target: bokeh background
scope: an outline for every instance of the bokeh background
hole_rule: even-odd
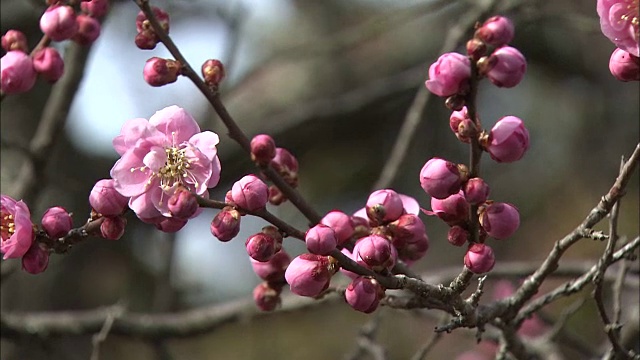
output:
[[[321,214],[337,208],[349,213],[362,207],[377,180],[416,93],[426,78],[428,65],[436,60],[448,30],[482,1],[306,0],[183,1],[153,1],[171,14],[171,36],[195,69],[208,58],[220,58],[226,65],[227,75],[222,92],[225,105],[249,136],[267,132],[299,158],[301,192]],[[492,242],[499,262],[543,259],[555,241],[574,228],[609,188],[617,174],[621,156],[630,154],[639,138],[639,83],[620,83],[609,74],[608,59],[615,46],[601,34],[594,1],[563,0],[557,1],[495,1],[494,12],[510,16],[516,24],[515,46],[528,58],[528,73],[520,85],[512,89],[498,89],[483,81],[478,101],[481,120],[488,129],[502,116],[515,115],[523,118],[531,134],[531,148],[523,160],[513,164],[497,164],[484,157],[481,172],[492,188],[491,199],[513,203],[520,209],[522,224],[513,239]],[[91,239],[74,247],[68,254],[53,256],[46,272],[35,277],[18,270],[3,278],[0,297],[2,311],[45,311],[86,309],[123,302],[132,312],[165,312],[248,298],[259,280],[252,272],[243,241],[266,223],[244,217],[241,234],[228,244],[217,241],[208,230],[215,211],[206,211],[176,235],[162,234],[130,217],[126,235],[119,241]],[[228,136],[206,100],[186,78],[159,89],[148,86],[141,77],[144,61],[153,56],[170,57],[162,45],[148,52],[134,46],[136,6],[132,1],[114,1],[100,36],[90,53],[81,87],[74,99],[63,134],[57,139],[45,171],[47,178],[29,198],[34,220],[50,206],[60,205],[73,213],[77,227],[89,216],[88,193],[97,179],[106,178],[117,156],[110,143],[126,120],[138,117],[149,118],[155,111],[173,104],[186,108],[203,127],[221,134],[222,179],[211,196],[220,200],[236,179],[255,170],[248,158]],[[186,339],[173,339],[159,344],[111,335],[102,347],[101,359],[248,359],[338,359],[353,350],[360,327],[372,317],[354,312],[345,303],[334,301],[321,306],[227,325],[209,334]],[[457,162],[467,162],[467,147],[455,139],[448,127],[449,112],[440,98],[430,98],[391,188],[415,198],[429,209],[429,197],[419,188],[418,173],[424,162],[435,155]],[[407,359],[433,334],[434,316],[382,308],[379,339],[394,359]],[[6,97],[1,106],[1,137],[17,144],[30,141],[52,88],[41,80],[28,94]],[[2,359],[89,359],[92,338],[86,336],[22,341],[2,341]],[[447,226],[432,218],[424,218],[431,243],[428,255],[414,267],[425,274],[444,267],[461,266],[465,250],[451,247],[446,240]],[[16,28],[26,33],[33,47],[39,39],[38,18],[44,8],[40,1],[2,0],[2,32]],[[604,339],[592,301],[587,301],[567,324],[567,331],[594,345]],[[632,178],[620,212],[620,234],[638,236],[638,174]],[[24,159],[18,149],[2,146],[1,193],[12,194]],[[473,347],[473,333],[459,331],[444,338],[431,353],[432,359],[449,359]],[[566,258],[592,263],[603,251],[605,244],[585,239],[567,253]],[[308,226],[305,220],[289,203],[271,210],[302,230]],[[589,290],[544,309],[551,320],[576,298],[588,298]],[[627,300],[625,317],[638,312],[637,294]],[[285,247],[294,255],[305,251],[302,244],[288,239]],[[12,260],[2,262],[3,271],[20,265]]]

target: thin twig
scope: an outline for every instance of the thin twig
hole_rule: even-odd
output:
[[[105,320],[100,332],[95,334],[92,338],[92,351],[90,359],[93,360],[99,360],[100,345],[105,341],[113,325],[115,319],[120,316],[124,313],[124,308],[120,306],[110,308],[112,311],[108,313]]]

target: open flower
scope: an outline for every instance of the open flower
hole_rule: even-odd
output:
[[[640,56],[639,51],[639,42],[640,35],[638,9],[639,11],[639,0],[597,0],[597,11],[600,18],[600,23],[603,34],[607,37],[619,48],[637,57]]]
[[[130,197],[129,206],[143,221],[157,223],[165,217],[172,217],[168,207],[168,200],[179,188],[183,187],[199,195],[208,195],[207,189],[217,185],[220,175],[220,164],[217,154],[218,135],[209,131],[200,132],[198,124],[185,110],[177,106],[170,106],[155,113],[149,120],[138,118],[127,121],[123,126],[120,133],[113,141],[114,148],[121,156],[111,170],[111,176],[115,182],[115,189],[125,197]]]
[[[22,201],[17,201],[10,197],[5,195],[1,195],[0,218],[0,231],[1,237],[0,250],[4,255],[4,259],[15,258],[20,258],[24,256],[30,248],[34,238],[34,233],[33,224],[30,218],[30,212],[26,204]]]

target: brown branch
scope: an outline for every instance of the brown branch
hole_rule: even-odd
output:
[[[181,75],[185,76],[190,79],[205,97],[214,109],[227,129],[229,137],[234,140],[248,153],[250,153],[250,141],[231,116],[220,99],[218,91],[207,86],[204,82],[194,70],[173,41],[159,23],[152,10],[148,0],[134,0],[146,16],[160,40],[174,57],[178,61],[182,64]],[[269,165],[263,172],[282,192],[305,217],[314,224],[319,222],[321,217],[301,195],[292,187]]]
[[[527,278],[523,284],[512,297],[506,300],[510,312],[510,316],[514,316],[517,311],[529,300],[535,295],[543,281],[558,268],[558,264],[561,257],[568,248],[583,238],[583,234],[586,230],[590,229],[607,215],[615,203],[623,196],[624,190],[635,169],[640,158],[640,142],[636,147],[633,153],[623,167],[614,184],[609,191],[591,211],[581,224],[569,234],[562,239],[556,242],[553,248],[538,270],[534,274]]]
[[[65,72],[63,76],[53,87],[44,109],[36,132],[29,145],[29,151],[31,155],[22,167],[10,193],[17,199],[22,199],[27,203],[32,203],[37,197],[43,186],[45,175],[45,170],[51,158],[51,151],[55,143],[60,136],[68,115],[69,110],[84,74],[84,70],[90,50],[90,46],[82,46],[71,42],[65,52]]]

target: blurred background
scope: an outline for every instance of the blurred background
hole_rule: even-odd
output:
[[[298,157],[301,192],[321,214],[337,208],[351,214],[363,206],[388,158],[411,103],[427,76],[428,66],[437,59],[447,33],[482,1],[306,0],[152,1],[171,15],[171,36],[196,70],[208,58],[222,59],[228,72],[221,93],[230,112],[249,136],[265,132]],[[519,87],[501,90],[484,81],[480,86],[478,103],[482,124],[488,129],[503,115],[522,117],[531,134],[531,148],[522,161],[499,165],[484,156],[481,173],[491,187],[491,199],[515,204],[520,209],[522,225],[514,237],[504,241],[490,240],[500,262],[544,259],[554,242],[572,230],[609,189],[618,172],[621,156],[631,154],[639,137],[639,83],[621,83],[612,77],[607,67],[614,45],[601,34],[594,1],[563,0],[555,1],[494,1],[491,14],[508,15],[516,25],[515,45],[528,59],[527,73]],[[0,297],[2,311],[45,311],[87,309],[124,302],[130,312],[169,312],[252,297],[250,293],[259,280],[253,273],[243,244],[246,237],[259,231],[265,222],[245,217],[240,235],[230,243],[221,243],[209,233],[209,223],[217,211],[206,211],[175,235],[161,233],[131,217],[124,237],[118,241],[91,239],[75,246],[68,254],[52,256],[47,272],[34,276],[18,270],[3,278]],[[217,116],[193,84],[185,78],[161,88],[148,87],[141,75],[145,61],[152,56],[171,57],[161,43],[152,51],[140,51],[134,44],[137,7],[132,1],[113,1],[99,38],[90,51],[84,77],[45,170],[46,181],[27,196],[35,222],[51,206],[62,206],[74,214],[75,226],[81,226],[89,215],[88,193],[96,181],[107,177],[117,155],[110,143],[128,118],[148,118],[156,111],[173,104],[186,108],[204,128],[219,132],[222,179],[210,196],[221,201],[235,180],[255,170],[249,159],[228,136]],[[360,327],[372,317],[355,312],[339,300],[309,309],[277,314],[224,326],[206,335],[157,343],[110,335],[101,348],[101,359],[217,359],[339,359],[353,350]],[[468,148],[456,140],[448,126],[449,112],[440,98],[431,97],[390,188],[416,198],[424,208],[430,208],[429,198],[419,186],[418,174],[424,163],[434,155],[466,164]],[[394,359],[407,359],[431,336],[439,313],[428,316],[382,308],[379,339]],[[15,143],[29,143],[53,87],[40,80],[31,92],[2,100],[1,137]],[[89,359],[91,336],[2,342],[1,359]],[[451,247],[446,240],[447,226],[436,219],[424,217],[431,243],[428,255],[413,267],[424,274],[446,267],[461,267],[465,249]],[[2,34],[13,28],[26,33],[33,47],[41,36],[37,21],[45,6],[38,1],[2,0],[1,5]],[[568,322],[566,331],[595,344],[605,339],[592,301],[588,300]],[[621,206],[619,232],[632,238],[638,235],[638,176],[636,171]],[[1,193],[12,195],[25,157],[20,150],[3,146],[1,153]],[[430,358],[446,360],[474,347],[473,332],[455,331],[435,347]],[[592,264],[604,249],[604,243],[584,239],[564,257]],[[290,203],[286,203],[272,211],[301,230],[309,225]],[[577,298],[589,296],[590,289],[543,309],[551,320]],[[294,256],[304,251],[302,242],[287,240],[284,247]],[[631,296],[624,316],[637,312],[638,298]],[[16,260],[2,261],[2,269],[20,266]],[[577,354],[565,348],[568,359]]]

